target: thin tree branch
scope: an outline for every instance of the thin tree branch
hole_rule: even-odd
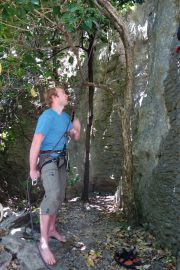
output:
[[[74,85],[75,84],[69,84],[69,86],[75,89],[78,88],[88,87],[90,86],[100,89],[104,90],[111,94],[112,96],[116,95],[113,93],[113,91],[110,84],[103,84],[96,82],[93,83],[88,81],[83,82],[82,84],[78,84]]]
[[[108,84],[103,84],[94,82],[96,83],[94,83],[86,81],[83,83],[84,86],[89,87],[90,86],[98,88],[111,92],[113,94],[111,86]]]
[[[28,29],[30,30],[22,28],[6,23],[1,20],[0,23],[1,23],[5,25],[16,29],[24,32],[30,32],[31,30],[32,29]]]
[[[42,18],[44,18],[52,24],[52,26],[55,26],[55,23],[51,20],[43,13],[42,13],[35,9],[34,11]]]

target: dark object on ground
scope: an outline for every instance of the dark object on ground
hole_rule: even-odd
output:
[[[137,257],[137,252],[135,248],[131,249],[128,252],[127,250],[123,248],[121,252],[116,252],[114,256],[115,261],[121,266],[122,266],[128,269],[137,269],[136,266],[140,266],[142,264],[140,258]]]
[[[176,47],[176,53],[179,53],[180,51],[180,46]]]

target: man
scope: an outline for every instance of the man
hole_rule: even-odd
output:
[[[30,175],[31,179],[36,179],[40,177],[40,172],[37,166],[38,157],[40,158],[41,176],[42,181],[45,192],[45,194],[40,206],[40,227],[41,235],[39,249],[44,260],[47,264],[52,265],[56,263],[56,261],[49,247],[48,242],[49,237],[53,236],[58,240],[64,242],[66,241],[65,237],[58,232],[55,227],[55,223],[57,212],[61,203],[63,202],[65,193],[66,170],[65,153],[65,147],[67,140],[67,135],[73,139],[78,140],[80,139],[80,123],[78,119],[75,119],[72,124],[69,115],[62,111],[68,103],[68,97],[63,88],[51,88],[47,91],[46,102],[50,108],[45,111],[39,118],[33,139],[30,151]]]

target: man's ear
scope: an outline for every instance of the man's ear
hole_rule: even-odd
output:
[[[51,102],[53,102],[56,96],[57,95],[52,95],[50,98]]]

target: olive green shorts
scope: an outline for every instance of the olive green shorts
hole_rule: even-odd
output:
[[[44,166],[43,167],[41,171],[41,178],[44,189],[44,196],[42,201],[40,205],[40,214],[43,215],[52,215],[56,214],[59,208],[64,200],[65,196],[66,178],[66,162],[64,157],[60,157],[59,160],[58,164],[54,162],[49,163]],[[53,158],[50,157],[46,158],[44,158],[46,157],[41,157],[39,163],[40,167],[45,162]]]

